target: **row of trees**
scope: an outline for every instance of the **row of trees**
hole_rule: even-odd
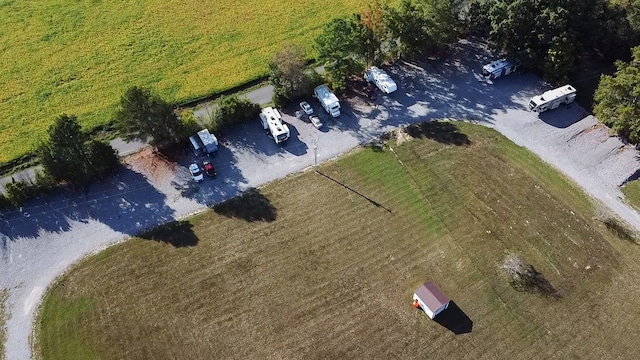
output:
[[[637,41],[637,16],[623,7],[608,0],[472,0],[465,15],[468,32],[488,37],[495,48],[511,55],[523,65],[541,70],[546,78],[553,80],[565,79],[575,70],[579,55],[610,60],[628,57],[629,48]]]
[[[274,104],[281,105],[306,96],[311,92],[314,86],[326,80],[331,83],[335,90],[343,90],[350,75],[360,73],[369,65],[394,60],[401,57],[407,59],[418,59],[438,54],[449,44],[457,39],[464,23],[460,15],[463,8],[464,0],[403,0],[395,7],[378,0],[374,0],[363,13],[333,19],[323,27],[322,33],[315,39],[314,46],[319,63],[325,66],[325,79],[320,78],[315,72],[307,69],[306,55],[303,49],[291,46],[285,48],[274,56],[269,65],[269,77],[274,89]]]

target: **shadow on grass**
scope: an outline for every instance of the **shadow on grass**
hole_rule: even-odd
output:
[[[199,239],[192,230],[193,225],[187,221],[175,221],[168,224],[154,228],[139,235],[140,238],[170,244],[177,248],[184,247],[190,247],[198,245]]]
[[[256,188],[251,188],[240,195],[232,199],[226,201],[213,207],[215,213],[231,218],[239,218],[249,222],[260,221],[271,222],[275,220],[277,216],[277,209],[271,204],[270,200],[263,195]]]
[[[637,236],[630,228],[626,226],[618,220],[612,217],[608,217],[602,220],[601,220],[608,230],[617,236],[621,239],[632,243],[638,245],[640,244],[638,240]]]
[[[360,196],[368,201],[375,206],[383,209],[390,213],[392,212],[392,211],[376,201],[357,191],[341,182],[338,181],[323,173],[319,171],[316,171],[317,173],[334,182],[340,185],[346,189]]]
[[[460,146],[464,145],[468,145],[471,143],[466,134],[460,132],[457,126],[450,122],[430,121],[432,122],[425,122],[408,126],[405,130],[407,134],[414,138],[428,138],[440,143]]]
[[[473,326],[473,322],[459,307],[454,301],[450,301],[448,308],[437,315],[434,319],[434,321],[446,328],[452,332],[457,335],[469,333],[472,331]]]

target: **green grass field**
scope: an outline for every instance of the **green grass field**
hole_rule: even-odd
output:
[[[5,162],[31,151],[42,138],[49,124],[61,113],[76,114],[87,129],[108,122],[114,105],[125,90],[132,85],[142,85],[154,88],[169,101],[183,101],[222,91],[265,75],[269,58],[286,43],[304,44],[308,48],[323,24],[334,17],[359,11],[365,2],[361,0],[340,0],[283,2],[274,0],[241,2],[229,0],[206,2],[190,0],[176,1],[149,0],[145,1],[68,1],[58,0],[24,1],[0,0],[0,64],[0,162]]]
[[[633,319],[640,318],[639,246],[616,237],[594,217],[593,204],[579,189],[533,155],[491,130],[480,126],[446,123],[409,132],[415,140],[380,150],[366,148],[320,167],[320,173],[308,172],[291,176],[192,218],[114,246],[73,266],[46,294],[37,320],[36,345],[43,359],[125,359],[173,358],[188,359],[215,358],[360,359],[416,358],[465,359],[632,358],[637,355],[638,325]],[[411,294],[425,280],[434,280],[474,324],[471,332],[459,336],[411,307]],[[562,296],[558,299],[513,290],[500,266],[511,253],[534,265]]]

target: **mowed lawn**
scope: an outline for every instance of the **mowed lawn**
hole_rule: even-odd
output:
[[[311,51],[311,41],[320,31],[322,25],[334,17],[360,11],[366,2],[362,0],[254,1],[219,0],[206,2],[191,0],[174,1],[160,0],[132,1],[115,0],[75,1],[53,0],[29,1],[8,1],[0,0],[0,65],[0,162],[5,162],[31,151],[42,139],[49,124],[61,113],[76,114],[84,126],[88,128],[109,122],[113,107],[127,88],[136,84],[155,88],[167,101],[182,101],[225,90],[267,74],[267,60],[286,43],[301,44]]]
[[[594,205],[573,185],[531,154],[490,129],[469,124],[438,123],[410,132],[417,139],[383,149],[363,149],[320,167],[320,173],[309,171],[283,179],[197,216],[114,246],[73,266],[47,293],[37,320],[36,343],[43,359],[208,359],[212,358],[355,359],[423,358],[462,359],[634,358],[637,354],[640,311],[640,246],[613,236],[594,216]],[[455,335],[456,324],[443,326],[412,307],[412,292],[427,280],[434,280],[459,308],[458,318],[473,321],[471,332]],[[515,253],[542,273],[562,296],[558,299],[513,290],[500,266],[508,255]]]

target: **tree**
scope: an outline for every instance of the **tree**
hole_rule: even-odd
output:
[[[368,5],[368,7],[360,14],[361,24],[363,25],[362,34],[363,45],[366,53],[366,61],[368,65],[378,64],[382,60],[384,53],[382,46],[387,40],[387,32],[386,25],[384,21],[384,13],[386,9],[382,5],[380,0],[375,0]]]
[[[462,28],[463,23],[460,16],[464,2],[463,0],[422,0],[425,9],[425,13],[431,24],[427,30],[430,35],[438,46],[449,44],[457,40]]]
[[[211,127],[215,130],[221,130],[229,127],[233,125],[253,120],[258,118],[260,111],[260,106],[246,99],[240,99],[238,96],[222,97],[216,105],[216,110],[212,112],[211,119],[212,122]]]
[[[269,63],[270,74],[269,79],[274,88],[273,102],[279,106],[301,98],[311,93],[312,81],[306,70],[306,63],[303,50],[299,47],[288,45],[279,52],[275,54],[273,58]]]
[[[424,56],[435,49],[436,43],[429,33],[428,30],[431,25],[425,16],[424,8],[411,0],[402,0],[398,8],[386,7],[384,14],[384,22],[389,34],[390,48],[397,58],[405,57],[411,59],[426,57]]]
[[[76,185],[86,185],[93,177],[94,171],[86,152],[84,145],[87,138],[81,129],[76,117],[63,114],[59,116],[49,128],[49,139],[41,145],[37,152],[41,162],[46,172],[50,174],[55,180],[65,182]]]
[[[628,138],[630,142],[638,144],[640,140],[640,47],[633,48],[633,60],[629,63],[625,63],[620,61],[616,62],[617,71],[613,76],[603,75],[594,96],[594,113],[600,121],[609,126],[618,133]]]
[[[182,123],[175,114],[171,105],[163,100],[149,89],[133,86],[127,90],[123,96],[117,109],[114,122],[121,133],[127,140],[138,139],[148,142],[154,146],[159,147],[164,147],[179,142],[182,134]]]
[[[366,63],[366,58],[367,50],[364,44],[363,35],[366,31],[362,23],[359,15],[353,15],[349,17],[334,19],[325,25],[322,32],[315,40],[315,46],[318,53],[319,60],[324,63],[326,73],[335,90],[345,89],[346,83],[347,76],[363,71]]]
[[[119,159],[116,152],[108,143],[97,140],[92,140],[85,144],[86,149],[86,153],[92,165],[94,176],[103,177],[119,166]]]

